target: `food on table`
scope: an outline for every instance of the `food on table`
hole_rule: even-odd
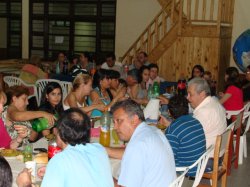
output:
[[[40,153],[36,155],[34,159],[34,162],[35,160],[37,164],[47,164],[48,162],[48,154],[46,153]]]
[[[17,150],[11,149],[2,149],[1,151],[0,149],[0,154],[5,157],[14,157],[18,155],[21,155],[22,153],[22,152]]]

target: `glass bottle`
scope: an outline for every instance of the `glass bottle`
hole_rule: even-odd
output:
[[[149,84],[148,91],[148,98],[149,100],[153,98],[153,93],[152,84]]]
[[[56,154],[62,151],[60,147],[58,146],[55,139],[53,139],[49,141],[48,148],[48,160],[49,160]]]
[[[106,147],[110,146],[110,130],[111,118],[108,111],[107,111],[105,112],[104,112],[100,120],[101,128],[100,137],[99,141],[100,143],[101,144]]]
[[[27,142],[26,141],[23,145],[24,151],[23,149],[24,162],[31,161],[32,161],[32,159],[33,147],[31,143]]]
[[[153,85],[153,92],[154,98],[155,98],[159,97],[160,93],[160,89],[159,84],[156,80]]]

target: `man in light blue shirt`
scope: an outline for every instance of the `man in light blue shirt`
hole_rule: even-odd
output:
[[[93,144],[89,144],[90,138],[90,122],[89,117],[80,110],[81,109],[72,108],[67,110],[63,116],[58,120],[58,124],[54,132],[55,133],[57,145],[63,149],[63,151],[55,155],[49,162],[45,172],[45,175],[42,182],[42,187],[113,187],[114,183],[112,178],[111,169],[109,161],[108,156],[105,150],[99,143]],[[31,185],[23,183],[22,186]]]
[[[124,155],[121,149],[107,148],[109,155],[114,157],[118,157],[122,155],[121,170],[118,181],[119,185],[127,187],[165,187],[170,185],[176,177],[175,165],[173,153],[170,144],[162,132],[154,126],[150,126],[143,122],[145,120],[143,112],[138,104],[132,100],[127,100],[116,103],[111,109],[113,113],[114,127],[120,139],[124,141],[129,141],[125,150]]]

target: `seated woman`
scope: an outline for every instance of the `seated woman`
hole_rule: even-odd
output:
[[[100,69],[94,76],[94,86],[96,86],[94,90],[91,91],[90,96],[88,99],[88,103],[91,105],[94,101],[95,104],[95,102],[104,104],[107,111],[115,102],[116,102],[125,95],[125,91],[123,92],[119,92],[113,99],[113,97],[110,91],[110,70]],[[102,116],[102,110],[93,110],[91,116],[93,117],[97,117]]]
[[[22,138],[26,136],[26,134],[21,132],[26,132],[24,128],[25,127],[20,127],[17,138],[16,138],[12,140],[8,133],[6,129],[3,121],[1,117],[0,119],[0,148],[8,148],[15,149],[19,146],[19,142],[23,139]],[[7,99],[5,94],[1,89],[0,94],[0,113],[2,116],[3,108],[4,104],[5,104]]]
[[[128,71],[127,79],[128,89],[128,93],[131,99],[135,100],[137,103],[142,104],[148,104],[147,93],[146,89],[144,89],[142,88],[143,82],[142,85],[140,84],[143,80],[142,81],[142,76],[140,79],[139,71],[135,69]],[[146,69],[145,71],[147,71]]]
[[[30,141],[35,141],[37,137],[38,133],[33,130],[32,129],[29,120],[31,120],[42,117],[47,119],[50,125],[53,125],[55,120],[53,115],[46,112],[40,111],[27,111],[26,106],[27,108],[28,102],[28,89],[22,86],[13,86],[8,89],[6,93],[7,97],[7,105],[4,109],[4,111],[2,115],[2,118],[5,124],[7,130],[9,134],[12,139],[17,139],[21,130],[22,134],[23,132],[23,137],[18,137],[21,139],[16,143],[21,144],[24,140],[25,142]]]
[[[102,110],[104,109],[104,105],[102,103],[94,102],[92,105],[88,106],[87,107],[86,101],[86,97],[89,96],[92,89],[92,79],[90,75],[86,74],[80,74],[74,79],[73,84],[73,88],[72,90],[64,100],[63,105],[64,109],[66,110],[73,107],[77,107],[81,109],[85,112],[88,113],[95,109]]]
[[[110,72],[110,91],[112,95],[113,99],[114,98],[119,94],[121,93],[119,92],[124,92],[122,93],[126,92],[126,87],[128,86],[125,86],[119,82],[120,74],[118,71],[113,70],[109,70]]]
[[[192,70],[191,77],[190,79],[189,77],[189,81],[195,77],[201,77],[201,79],[204,75],[204,68],[200,65],[198,64],[194,66]]]
[[[62,89],[60,85],[56,82],[49,82],[46,86],[43,92],[43,94],[41,100],[41,104],[39,108],[40,111],[45,111],[54,115],[55,116],[59,117],[64,110],[63,111],[62,98]],[[48,130],[45,130],[42,132],[44,136],[48,135],[50,132],[49,128]]]
[[[221,98],[220,101],[221,105],[222,103],[225,109],[230,111],[239,110],[243,108],[244,107],[243,98],[243,93],[240,85],[239,78],[239,72],[237,68],[233,67],[228,67],[226,70],[225,76],[225,80],[226,84],[225,87],[225,91],[224,93],[220,92],[219,94]]]

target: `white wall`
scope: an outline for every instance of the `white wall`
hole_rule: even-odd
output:
[[[116,25],[116,38],[115,51],[117,58],[122,57],[129,48],[135,41],[154,18],[161,9],[161,7],[157,0],[117,0]]]
[[[250,29],[250,9],[249,11],[250,5],[250,1],[248,0],[235,0],[234,17],[233,27],[232,40],[232,44],[231,46],[233,47],[235,41],[239,35],[243,32],[248,29]],[[233,59],[232,54],[231,52],[231,55],[230,66],[237,66]]]

